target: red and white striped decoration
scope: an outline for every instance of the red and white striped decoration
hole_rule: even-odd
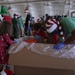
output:
[[[47,22],[45,26],[47,30],[51,29],[50,30],[52,29],[52,33],[58,26],[58,28],[60,32],[60,34],[63,40],[65,40],[64,35],[62,28],[62,27],[59,22],[59,21],[54,20],[56,19],[51,19],[51,17]],[[57,25],[57,26],[56,27],[56,25]],[[52,27],[53,26],[55,27]],[[51,32],[50,31],[50,33],[51,33]]]
[[[60,32],[60,34],[63,40],[65,41],[64,33],[63,32],[62,27],[59,22],[57,22],[58,24],[58,28]]]
[[[53,22],[55,22],[55,19],[49,19],[46,24],[45,26],[47,30],[47,32],[51,33],[57,28],[57,24]]]

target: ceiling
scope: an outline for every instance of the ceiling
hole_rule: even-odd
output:
[[[71,1],[69,0],[0,0],[0,4],[6,4],[11,3],[9,4],[21,3],[25,3],[29,2],[27,3],[36,2],[44,2],[42,1],[48,2],[46,1],[55,2],[60,2]],[[72,1],[74,0],[70,0]]]
[[[0,0],[0,5],[4,5],[13,4],[19,4],[32,3],[45,2],[46,3],[50,2],[58,4],[66,3],[70,3],[70,2],[75,5],[75,0]]]

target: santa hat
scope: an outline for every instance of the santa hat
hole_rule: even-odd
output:
[[[7,12],[4,6],[2,4],[1,9],[0,15],[1,14],[7,14]]]
[[[1,70],[1,75],[13,75],[13,74],[12,70],[3,70],[2,72]]]
[[[45,25],[48,33],[52,33],[57,27],[57,24],[55,23],[54,22],[55,19],[51,20],[53,19],[49,19],[46,24],[47,25]]]
[[[45,26],[48,33],[52,33],[58,26],[58,29],[63,40],[65,40],[63,31],[61,26],[59,22],[58,22],[54,19],[49,19],[46,24]]]
[[[40,16],[37,20],[37,22],[40,22],[41,20]]]
[[[62,27],[59,22],[57,22],[58,24],[58,28],[61,36],[64,41],[65,39],[64,34],[62,28]]]

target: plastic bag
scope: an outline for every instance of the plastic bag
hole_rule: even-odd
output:
[[[74,58],[75,60],[75,46],[73,46],[70,50],[65,52],[65,53],[60,56],[62,58]]]
[[[18,44],[14,44],[12,47],[11,46],[8,53],[14,53],[18,52],[24,48],[28,43],[26,42],[22,42]]]
[[[60,50],[54,50],[53,48],[53,44],[43,44],[35,43],[37,44],[32,44],[28,47],[31,47],[28,49],[32,49],[30,50],[32,51],[39,54],[43,55],[56,57],[61,58],[71,58],[75,59],[75,48],[74,44],[69,44]],[[39,49],[38,50],[38,48],[39,48]]]
[[[24,48],[25,47],[29,50],[30,50],[36,53],[43,55],[56,57],[61,58],[66,58],[75,59],[75,45],[73,44],[69,44],[65,46],[65,47],[60,50],[54,50],[53,48],[54,44],[49,44],[35,43],[28,43],[24,41],[28,39],[32,39],[35,37],[31,36],[33,37],[27,37],[27,36],[23,38],[20,40],[25,40],[23,41],[22,41],[16,44],[11,45],[10,50],[9,48],[9,53],[14,53],[18,52]]]

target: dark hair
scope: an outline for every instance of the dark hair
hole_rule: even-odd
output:
[[[48,14],[45,15],[48,16]]]
[[[36,31],[40,30],[40,29],[42,25],[41,23],[35,23],[34,26],[34,30],[38,30]]]
[[[17,14],[12,15],[15,17],[16,15]]]
[[[63,16],[66,17],[67,17],[67,15]]]
[[[0,23],[0,35],[8,34],[11,38],[12,34],[12,24],[6,21],[4,21]]]
[[[3,13],[1,16],[4,17]]]

